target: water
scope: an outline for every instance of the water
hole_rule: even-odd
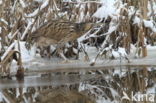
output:
[[[156,91],[156,68],[148,66],[136,66],[138,67],[132,66],[124,66],[120,67],[110,67],[106,68],[88,69],[82,69],[74,71],[68,71],[70,70],[64,71],[58,71],[39,73],[36,72],[26,73],[26,76],[22,79],[20,80],[15,77],[13,77],[9,79],[0,79],[0,103],[131,103],[136,102],[136,103],[140,100],[143,103],[156,103],[155,98],[154,96],[154,101],[151,101],[151,97],[149,100],[149,98],[151,94],[155,96]],[[132,94],[147,94],[148,98],[139,99],[135,101],[131,98]],[[131,100],[124,99],[122,98],[126,94],[130,99]]]

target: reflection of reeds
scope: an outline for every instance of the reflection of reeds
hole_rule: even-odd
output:
[[[145,66],[141,66],[143,67],[133,67],[135,68],[127,67],[125,68],[121,67],[119,71],[119,68],[114,68],[113,70],[113,67],[107,69],[93,70],[89,70],[84,74],[83,75],[79,72],[76,71],[71,73],[66,74],[65,72],[60,72],[48,74],[43,74],[45,75],[40,78],[46,78],[50,76],[58,77],[63,79],[62,76],[68,76],[73,75],[72,78],[69,78],[69,81],[73,78],[74,74],[80,74],[82,75],[77,77],[79,78],[83,78],[80,76],[85,76],[86,74],[90,74],[90,73],[95,75],[95,78],[86,79],[79,84],[66,84],[55,86],[57,85],[49,85],[41,87],[31,87],[25,88],[23,89],[22,87],[14,89],[7,89],[2,92],[8,95],[4,95],[10,100],[14,100],[16,102],[14,103],[21,101],[30,100],[30,103],[39,103],[43,103],[43,101],[53,100],[55,101],[56,100],[55,96],[61,95],[63,96],[59,98],[66,97],[66,93],[70,93],[69,94],[69,97],[73,97],[70,95],[74,90],[74,94],[76,92],[80,92],[80,94],[87,95],[87,97],[91,98],[94,100],[101,98],[101,97],[105,99],[109,100],[113,102],[116,101],[120,103],[136,103],[133,101],[127,101],[125,100],[121,101],[121,99],[123,95],[123,90],[130,98],[133,91],[134,94],[139,92],[142,94],[146,94],[149,88],[154,88],[154,84],[156,80],[155,77],[156,73],[154,69],[154,71],[148,71],[147,67]],[[142,103],[150,103],[152,102],[146,101],[140,102]],[[116,74],[114,74],[116,69],[119,72]],[[36,102],[33,102],[33,100],[36,100]],[[119,74],[124,74],[125,75],[121,75]],[[36,95],[35,97],[33,96]]]

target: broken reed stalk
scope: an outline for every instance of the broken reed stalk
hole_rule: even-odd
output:
[[[153,19],[154,21],[154,13],[153,2],[154,4],[153,0],[149,0],[151,10],[151,14],[150,15]]]
[[[22,42],[23,41],[27,34],[32,24],[33,23],[29,22],[21,38]]]
[[[17,63],[18,61],[18,66],[19,66],[17,71],[16,76],[19,80],[23,80],[24,76],[24,69],[22,63],[21,50],[20,46],[19,37],[18,38],[18,47],[19,53],[19,57]]]
[[[9,44],[11,44],[19,32],[19,28],[17,31],[16,29],[16,32],[11,36]]]
[[[2,55],[1,60],[2,62],[5,58],[9,53],[15,46],[17,42],[13,42],[7,49],[3,55]]]
[[[20,64],[18,64],[21,68],[22,66],[22,61],[21,54],[21,50],[19,40],[19,36],[18,38],[18,42],[17,40],[18,44],[18,48],[19,54],[18,63]]]
[[[142,21],[141,27],[143,28],[140,28],[140,34],[138,34],[140,39],[140,42],[138,43],[141,43],[142,51],[142,57],[146,57],[147,55],[147,50],[145,42],[144,38],[145,40],[145,27],[143,27],[143,19],[145,19],[146,21],[147,17],[147,10],[148,0],[140,0],[140,3],[139,8],[141,11],[142,12],[141,15],[142,19],[141,17]]]
[[[90,60],[88,54],[85,50],[85,49],[82,44],[80,44],[83,52],[84,52],[85,56],[85,60],[89,61]]]

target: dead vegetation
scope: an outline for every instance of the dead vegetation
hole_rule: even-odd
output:
[[[53,20],[57,20],[74,22],[85,22],[98,23],[102,25],[97,26],[91,30],[86,34],[86,39],[82,41],[82,43],[97,47],[99,53],[97,57],[107,53],[108,52],[113,50],[117,51],[119,47],[125,48],[127,54],[129,54],[131,49],[130,45],[133,44],[138,48],[136,52],[136,56],[144,57],[148,55],[146,45],[149,44],[154,45],[156,40],[155,37],[155,32],[150,27],[146,26],[144,20],[149,21],[151,20],[154,26],[156,21],[153,6],[154,0],[131,0],[133,1],[125,0],[121,1],[128,4],[121,8],[119,16],[115,19],[110,16],[106,18],[99,18],[94,16],[94,14],[101,6],[102,8],[102,3],[98,1],[76,2],[63,2],[60,0],[45,0],[44,2],[40,2],[32,0],[3,0],[3,4],[0,4],[0,40],[1,46],[0,50],[1,64],[0,69],[3,73],[7,73],[9,69],[13,59],[17,61],[17,66],[18,64],[20,69],[22,66],[22,62],[20,53],[21,53],[20,47],[18,42],[23,41],[27,41],[27,38],[35,31],[37,32],[39,27],[49,21]],[[68,54],[74,54],[72,49],[68,49],[64,54],[68,57],[73,56]],[[147,7],[148,2],[149,2],[151,10],[152,11],[150,15],[147,15],[148,12]],[[129,14],[130,10],[130,6],[134,6],[133,14]],[[134,23],[135,18],[138,18],[142,21],[139,23]],[[109,32],[109,29],[116,25],[116,30]],[[117,10],[120,4],[118,1],[115,5]],[[48,49],[39,48],[43,51],[49,52]],[[45,52],[41,52],[41,55],[44,55]],[[15,50],[15,45],[19,48]],[[54,55],[53,51],[50,55]],[[145,39],[147,40],[145,43]],[[78,49],[78,47],[75,48]]]
[[[103,68],[99,69],[88,70],[83,73],[85,74],[81,74],[81,71],[75,71],[73,72],[69,71],[69,73],[63,71],[59,72],[47,73],[48,74],[43,73],[41,76],[42,80],[53,81],[59,81],[58,84],[53,83],[48,85],[44,86],[40,83],[44,82],[39,80],[40,82],[38,85],[42,85],[43,86],[27,87],[23,87],[7,89],[2,90],[2,93],[5,95],[6,99],[12,103],[26,103],[27,101],[30,103],[62,103],[62,101],[65,103],[97,103],[96,99],[97,100],[105,101],[104,100],[111,102],[132,103],[136,101],[134,101],[122,99],[123,95],[123,91],[129,97],[131,98],[132,92],[137,95],[138,93],[145,94],[150,92],[146,90],[148,90],[155,89],[155,85],[154,85],[156,81],[155,74],[156,76],[156,70],[150,71],[151,67],[142,66],[136,67],[131,67],[127,66],[125,67],[110,67],[106,69]],[[155,103],[150,101],[140,99],[141,103]],[[66,77],[65,81],[71,81],[71,84],[61,84],[64,83],[64,79],[62,80],[63,77]],[[138,96],[138,98],[143,98],[143,97]],[[54,80],[57,78],[59,80]],[[18,81],[21,82],[25,82],[23,81]],[[152,92],[156,92],[154,91],[149,91]],[[80,83],[77,82],[78,80]],[[102,97],[103,99],[101,100]],[[75,83],[76,80],[76,84]]]

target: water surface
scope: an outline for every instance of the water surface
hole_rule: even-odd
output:
[[[123,92],[127,94],[130,97],[132,93],[136,94],[140,93],[145,94],[154,94],[155,96],[156,90],[156,84],[155,86],[156,80],[156,70],[154,67],[146,66],[136,66],[138,67],[132,66],[134,67],[128,66],[123,66],[121,67],[110,67],[106,68],[88,69],[82,69],[74,71],[61,71],[45,72],[39,73],[41,72],[26,73],[26,76],[22,79],[18,79],[15,77],[13,77],[9,79],[3,78],[5,79],[0,79],[0,103],[132,103],[135,101],[122,99],[123,95],[124,96]],[[153,102],[149,101],[145,100],[142,100],[143,103],[155,103],[155,99]]]

